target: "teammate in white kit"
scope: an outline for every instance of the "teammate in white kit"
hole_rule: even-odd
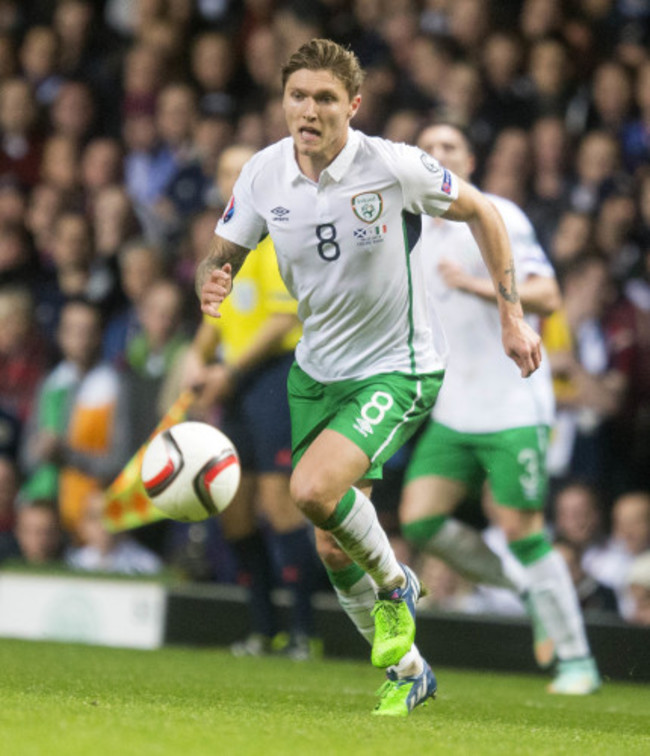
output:
[[[554,649],[559,663],[557,675],[548,688],[551,693],[588,694],[600,687],[600,679],[590,651],[573,583],[562,557],[554,551],[545,533],[543,510],[547,488],[545,453],[554,411],[554,397],[548,361],[526,382],[510,362],[496,350],[500,339],[495,291],[473,237],[465,225],[427,218],[423,223],[424,273],[450,346],[445,380],[426,429],[419,439],[407,469],[400,512],[404,535],[422,550],[438,555],[472,581],[527,591],[526,604],[535,622],[540,624],[551,642],[537,645],[538,662],[550,664],[552,656],[543,657]],[[512,203],[499,197],[490,197],[505,221],[514,255],[519,293],[528,320],[534,327],[540,315],[550,314],[561,302],[553,271],[525,214]],[[476,530],[449,516],[468,494],[479,495],[487,478],[498,523],[504,531],[511,551],[523,566],[527,585],[515,586],[505,574],[500,559],[487,547]],[[442,123],[424,129],[417,144],[460,177],[469,178],[475,166],[468,138],[456,126]]]
[[[336,589],[354,597],[357,586],[371,584],[374,626],[362,629],[372,644],[372,664],[389,670],[377,713],[404,715],[435,692],[435,678],[415,647],[415,605],[422,589],[416,575],[397,560],[368,497],[372,480],[381,476],[381,466],[427,418],[443,379],[444,359],[437,351],[429,322],[420,246],[421,214],[438,215],[467,222],[479,244],[497,289],[503,346],[526,377],[540,366],[540,337],[525,323],[517,292],[507,233],[495,208],[474,188],[458,179],[418,148],[398,145],[351,130],[349,124],[360,105],[363,74],[355,55],[329,40],[314,40],[302,46],[283,67],[283,107],[291,136],[257,153],[243,170],[215,234],[211,250],[196,276],[203,312],[215,316],[249,250],[267,233],[272,237],[283,281],[296,299],[304,331],[288,381],[293,451],[292,498],[316,527],[318,549]],[[354,600],[345,610],[355,619]]]

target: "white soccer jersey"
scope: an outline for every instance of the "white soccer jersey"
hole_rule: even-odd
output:
[[[518,367],[505,353],[502,345],[499,313],[496,305],[471,294],[448,288],[437,269],[438,263],[445,258],[457,263],[474,276],[489,278],[489,273],[467,224],[433,219],[423,219],[423,253],[428,285],[449,344],[449,357],[443,385],[432,414],[437,421],[460,432],[481,433],[533,425],[552,424],[554,412],[554,399],[549,361],[544,354],[541,367],[529,378],[522,378]],[[538,243],[532,226],[522,211],[510,201],[494,196],[489,196],[503,217],[512,247],[518,283],[532,275],[553,276],[554,271]],[[527,314],[526,320],[534,329],[539,327],[539,318]]]
[[[297,362],[311,377],[323,383],[347,379],[360,379],[387,372],[426,373],[444,368],[441,334],[433,334],[429,318],[420,247],[421,214],[441,215],[458,195],[457,178],[418,148],[369,137],[350,128],[346,146],[315,183],[299,171],[291,138],[286,138],[255,155],[244,168],[234,188],[234,195],[215,230],[220,236],[239,245],[253,249],[268,231],[276,249],[280,272],[289,291],[299,301],[298,314],[303,324],[303,336],[296,350]]]

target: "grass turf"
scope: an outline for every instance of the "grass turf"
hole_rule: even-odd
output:
[[[345,756],[420,753],[453,754],[650,754],[650,686],[609,683],[597,695],[588,697],[554,697],[544,693],[544,678],[438,669],[439,698],[404,719],[371,717],[374,690],[382,683],[382,675],[368,664],[334,661],[295,663],[280,659],[233,659],[225,651],[171,648],[148,652],[59,644],[1,640],[0,645],[0,751],[6,756],[131,756],[203,756]]]

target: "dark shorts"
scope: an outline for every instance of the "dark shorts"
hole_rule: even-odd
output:
[[[293,361],[293,352],[268,361],[264,366],[247,374],[241,382],[236,393],[225,406],[219,427],[234,443],[238,451],[243,470],[249,472],[291,472],[291,430],[287,391],[287,376]]]

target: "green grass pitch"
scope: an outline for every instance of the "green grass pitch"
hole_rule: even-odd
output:
[[[438,669],[439,698],[404,719],[371,717],[375,689],[383,682],[381,673],[364,663],[335,661],[297,663],[279,659],[234,659],[222,650],[168,648],[151,652],[4,640],[0,642],[0,752],[5,756],[204,756],[346,756],[394,754],[606,754],[650,754],[650,686],[608,682],[597,695],[584,698],[554,697],[544,693],[544,678]]]

